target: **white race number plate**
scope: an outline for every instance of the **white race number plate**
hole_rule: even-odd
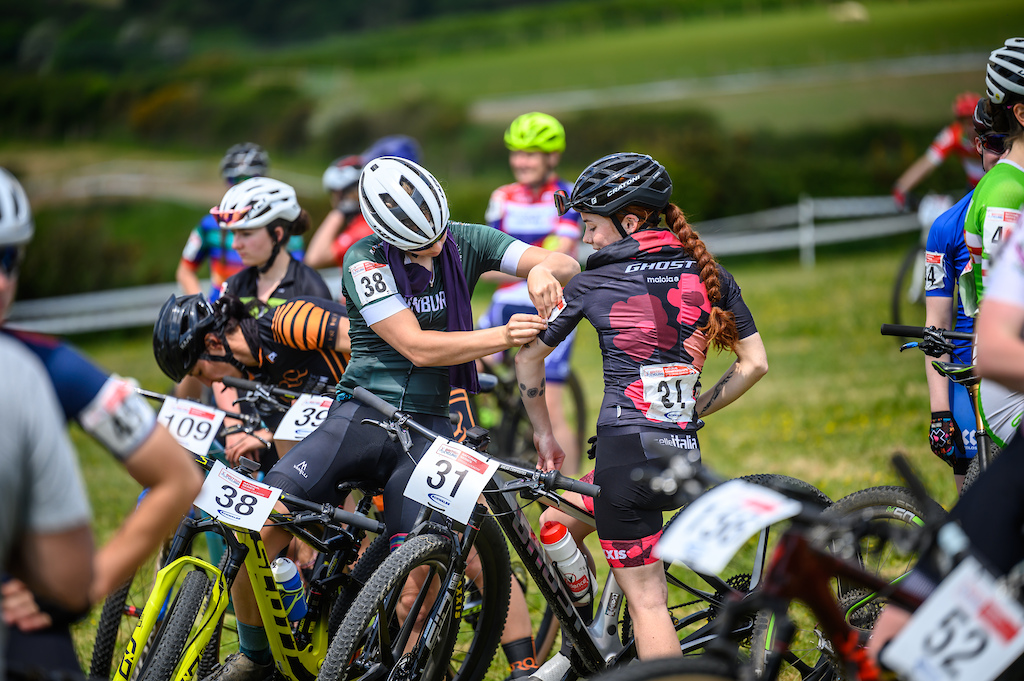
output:
[[[479,453],[455,442],[438,438],[424,454],[415,468],[404,493],[406,497],[441,512],[462,523],[468,522],[477,501],[485,486],[500,464]]]
[[[220,428],[226,413],[218,409],[187,400],[168,397],[164,401],[157,418],[183,447],[196,454],[206,456]]]
[[[721,572],[744,543],[767,526],[798,514],[802,508],[800,503],[768,488],[741,480],[731,480],[720,485],[700,496],[684,510],[663,534],[654,551],[655,555],[667,561],[680,562],[702,574],[717,574]]]
[[[219,462],[215,462],[194,504],[214,517],[230,525],[251,530],[260,530],[270,515],[276,502],[281,494],[281,490],[255,481],[225,466]]]
[[[334,402],[333,398],[317,395],[303,394],[295,400],[284,416],[274,435],[274,439],[292,441],[298,441],[303,439],[317,428],[326,417],[329,409]]]

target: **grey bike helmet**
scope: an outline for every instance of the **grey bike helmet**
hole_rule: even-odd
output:
[[[993,104],[1003,104],[1008,105],[1019,102],[1024,102],[1024,38],[1017,38],[1006,39],[1004,46],[991,52],[986,69],[986,87],[988,96]]]
[[[627,152],[608,155],[593,163],[582,172],[573,187],[571,196],[566,197],[564,193],[556,193],[556,205],[560,214],[573,210],[605,216],[613,216],[629,205],[639,205],[660,211],[668,205],[672,191],[672,182],[664,166],[648,155]]]
[[[260,177],[266,175],[270,163],[268,153],[260,146],[253,143],[241,143],[229,148],[222,159],[220,165],[220,171],[224,180],[232,184],[251,177]]]

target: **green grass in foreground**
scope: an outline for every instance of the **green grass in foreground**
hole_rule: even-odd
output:
[[[802,270],[795,255],[772,255],[725,264],[739,281],[767,348],[770,367],[768,375],[739,401],[709,418],[700,435],[705,463],[726,476],[768,472],[786,474],[811,482],[834,499],[866,487],[899,482],[888,461],[894,451],[906,452],[932,492],[947,509],[956,498],[949,469],[932,456],[926,444],[928,409],[921,354],[899,352],[895,340],[878,335],[879,325],[887,321],[889,292],[907,243],[897,240],[887,248],[850,248],[820,253],[817,268]],[[112,460],[76,428],[72,436],[80,452],[100,542],[106,539],[135,502],[138,489]],[[169,385],[153,363],[149,334],[143,333],[82,338],[79,345],[107,369],[137,377],[145,387],[163,391]],[[601,363],[593,328],[581,326],[572,362],[584,382],[593,420],[602,390]],[[704,370],[704,386],[711,386],[731,362],[730,356],[711,356]],[[78,629],[88,652],[97,612]],[[529,601],[538,619],[543,606],[535,592]],[[506,675],[496,661],[489,678],[499,681]],[[596,554],[600,548],[592,535],[589,548]],[[607,570],[602,564],[599,582]]]

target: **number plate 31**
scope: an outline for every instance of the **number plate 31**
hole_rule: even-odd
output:
[[[477,500],[485,486],[497,469],[499,464],[485,456],[460,444],[444,439],[437,439],[424,454],[415,468],[404,493],[406,497],[441,512],[462,523],[468,523]]]

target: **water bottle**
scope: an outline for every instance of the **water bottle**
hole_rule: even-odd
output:
[[[558,522],[548,521],[541,528],[540,539],[568,588],[573,601],[578,605],[589,604],[592,598],[591,585],[594,579],[585,557],[575,543],[565,526]]]
[[[292,560],[286,557],[278,557],[271,564],[271,570],[282,596],[283,605],[289,620],[298,621],[305,616],[307,609],[302,582],[296,566]]]

